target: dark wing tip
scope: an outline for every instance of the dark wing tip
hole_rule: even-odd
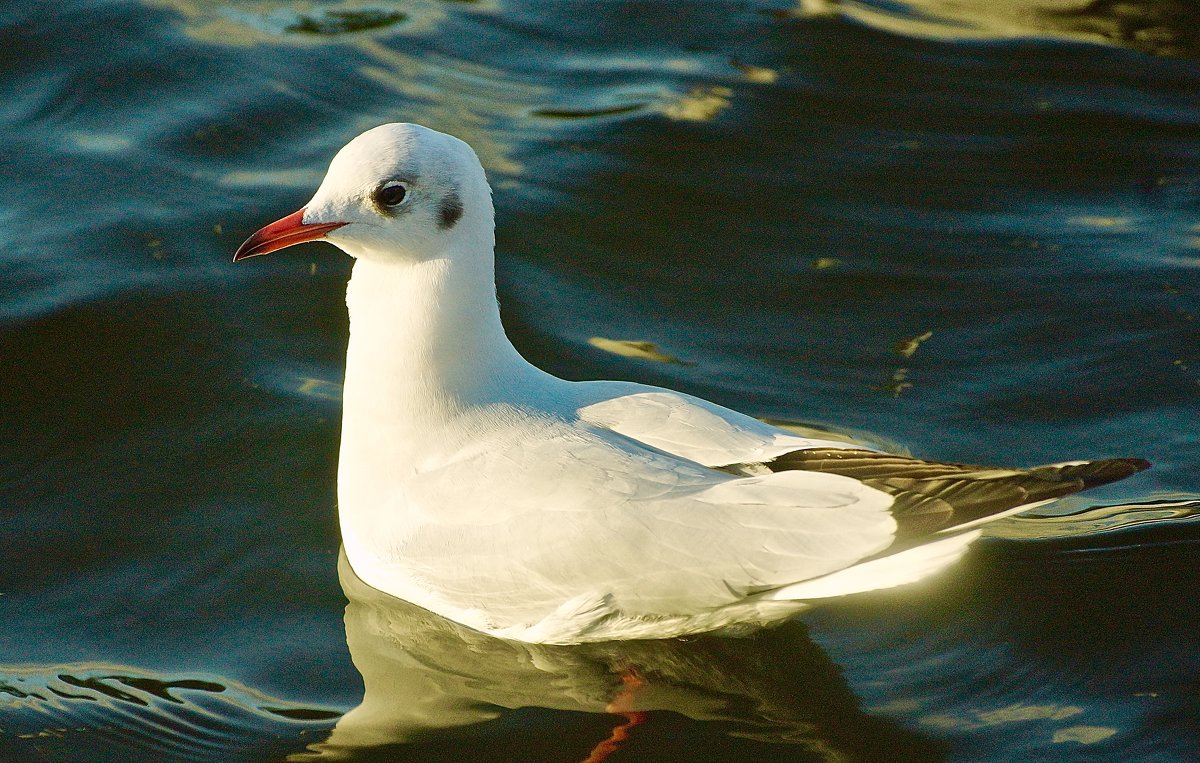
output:
[[[1122,464],[1129,470],[1127,474],[1133,474],[1148,469],[1153,465],[1150,461],[1140,458],[1116,458],[1106,460],[1115,464]]]
[[[1039,466],[1027,469],[1006,469],[927,461],[852,448],[818,448],[790,452],[762,465],[773,471],[798,469],[832,473],[850,477],[893,496],[892,514],[900,524],[900,535],[916,538],[947,528],[997,518],[1020,508],[1119,480],[1148,468],[1150,462],[1137,458],[1118,458]]]
[[[1085,488],[1103,485],[1120,480],[1147,469],[1152,465],[1149,461],[1139,458],[1112,458],[1067,465],[1050,465],[1031,469],[1030,473],[1043,478],[1055,481],[1078,481]]]

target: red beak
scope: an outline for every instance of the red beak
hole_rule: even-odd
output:
[[[322,239],[329,232],[346,224],[342,222],[311,224],[305,224],[302,217],[307,209],[303,208],[298,211],[260,229],[246,240],[239,248],[232,259],[236,262],[251,257],[265,254],[297,244]]]

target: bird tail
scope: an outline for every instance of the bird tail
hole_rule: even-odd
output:
[[[981,532],[975,526],[1039,506],[1066,494],[1115,481],[1149,467],[1148,461],[1129,458],[1059,463],[1018,470],[943,464],[860,450],[820,449],[793,452],[766,466],[778,470],[813,469],[851,476],[894,496],[892,511],[900,526],[901,541],[879,555],[824,576],[786,585],[761,594],[762,599],[772,601],[799,601],[834,597],[909,584],[938,572],[959,560]]]

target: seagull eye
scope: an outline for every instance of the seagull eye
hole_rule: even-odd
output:
[[[405,200],[407,196],[407,187],[402,181],[389,181],[375,190],[373,198],[377,205],[384,209],[392,209],[402,204]]]

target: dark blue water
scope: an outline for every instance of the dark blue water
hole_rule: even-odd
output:
[[[609,761],[1008,760],[1193,760],[1200,752],[1198,628],[1200,457],[1200,13],[1174,0],[979,2],[475,2],[86,2],[10,2],[0,9],[0,539],[0,761],[585,760],[620,725],[628,735]],[[1004,521],[951,573],[914,587],[833,603],[761,637],[563,647],[528,647],[484,638],[372,592],[338,569],[335,481],[348,259],[322,245],[233,266],[230,254],[251,231],[305,203],[335,150],[365,127],[402,119],[464,137],[480,153],[497,193],[501,308],[516,345],[534,362],[566,378],[624,378],[676,387],[758,415],[848,432],[929,458],[1020,465],[1097,456],[1145,456],[1154,469],[1041,511],[1071,517]],[[641,681],[636,718],[618,714],[623,675]],[[636,358],[606,340],[654,343]]]

